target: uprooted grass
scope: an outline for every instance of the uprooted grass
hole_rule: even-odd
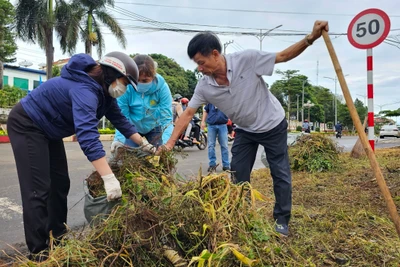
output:
[[[62,240],[62,245],[53,247],[50,252],[50,259],[44,263],[35,265],[21,259],[15,264],[21,266],[203,266],[333,266],[337,265],[354,266],[400,266],[400,241],[387,214],[385,204],[374,179],[367,159],[356,160],[345,154],[340,154],[335,171],[321,173],[293,172],[293,211],[290,226],[290,237],[283,239],[274,234],[272,217],[273,201],[272,183],[268,169],[253,171],[252,186],[246,185],[240,186],[231,184],[227,173],[203,177],[199,175],[198,180],[180,184],[165,173],[153,175],[145,171],[134,170],[124,167],[121,174],[124,179],[122,204],[113,210],[109,218],[83,235],[71,233],[69,240]],[[397,205],[400,206],[400,149],[387,149],[376,152],[388,185]]]

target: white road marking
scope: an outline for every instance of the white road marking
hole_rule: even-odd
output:
[[[8,220],[12,219],[13,215],[22,214],[22,206],[19,205],[13,202],[8,198],[6,197],[2,197],[4,198],[0,198],[0,218],[4,219],[8,219]]]

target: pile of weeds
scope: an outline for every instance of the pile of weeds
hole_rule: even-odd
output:
[[[328,171],[334,168],[336,163],[338,162],[339,155],[341,151],[336,142],[335,142],[330,138],[326,136],[322,135],[313,135],[303,135],[298,137],[297,141],[294,145],[290,147],[289,152],[291,165],[291,169],[297,171],[319,172],[324,171]]]
[[[268,169],[253,170],[251,184],[236,185],[231,183],[228,173],[201,176],[201,169],[196,180],[187,182],[177,180],[166,170],[171,167],[162,167],[163,155],[158,167],[151,164],[152,172],[142,168],[145,163],[132,169],[138,159],[126,159],[119,172],[123,193],[121,204],[115,207],[110,216],[95,227],[82,232],[72,232],[58,246],[51,245],[49,260],[41,264],[32,263],[21,257],[16,260],[15,266],[185,266],[356,266],[400,266],[400,240],[388,215],[384,200],[381,196],[367,159],[353,159],[347,153],[339,155],[337,165],[331,172],[312,173],[305,171],[293,171],[293,202],[292,217],[289,225],[290,237],[284,238],[274,233],[272,213],[274,204],[273,184]],[[376,154],[390,190],[399,207],[400,177],[400,149],[377,150]]]

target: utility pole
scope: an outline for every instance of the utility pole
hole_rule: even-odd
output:
[[[301,121],[299,119],[299,94],[297,94],[297,113],[296,117],[297,121]]]
[[[335,114],[334,125],[338,124],[337,123],[337,76],[333,77],[335,78],[329,77],[323,77],[334,81],[335,86],[334,87],[334,116]],[[344,77],[349,76],[349,74],[345,74],[347,75],[344,75]]]
[[[260,44],[260,51],[262,51],[262,43],[264,38],[272,31],[278,28],[282,27],[282,25],[279,25],[271,29],[264,33],[263,33],[262,29],[260,29],[260,33],[256,35],[254,35],[258,40],[259,38]]]
[[[226,52],[226,49],[228,45],[233,43],[235,41],[232,40],[230,41],[229,41],[225,43],[224,44],[224,49],[223,53],[225,56]]]
[[[307,81],[308,80],[304,80],[302,84],[302,121],[304,121],[304,88],[305,84]]]

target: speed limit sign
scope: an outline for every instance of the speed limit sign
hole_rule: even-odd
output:
[[[374,47],[378,45],[383,42],[388,35],[390,28],[390,20],[388,16],[384,11],[377,9],[368,9],[363,11],[354,17],[350,24],[348,28],[347,35],[350,42],[354,47],[361,49],[369,49]]]
[[[367,85],[368,107],[368,137],[371,148],[374,150],[375,139],[374,134],[374,106],[373,98],[374,94],[373,77],[373,56],[372,49],[384,41],[388,35],[390,30],[390,20],[387,14],[383,11],[379,9],[367,9],[356,15],[350,23],[347,34],[349,40],[352,45],[357,48],[366,50],[367,58]]]

